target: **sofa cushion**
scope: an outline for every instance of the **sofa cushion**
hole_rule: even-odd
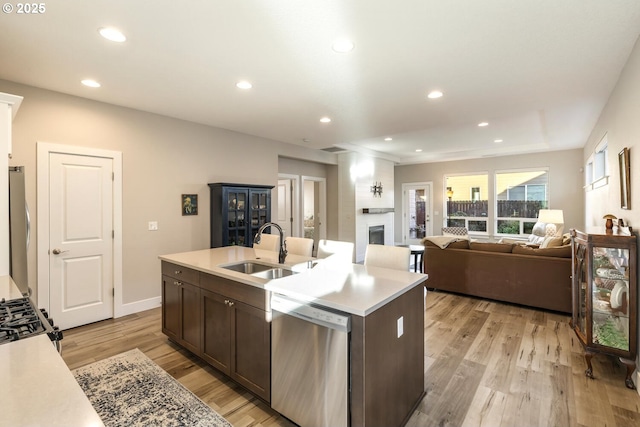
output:
[[[569,245],[556,247],[538,248],[540,249],[531,248],[526,246],[522,246],[517,245],[513,249],[512,253],[526,255],[543,256],[565,258],[571,258],[571,246]]]
[[[471,242],[468,247],[472,250],[476,250],[490,252],[511,253],[514,246],[514,244],[506,243],[491,243],[475,242]]]

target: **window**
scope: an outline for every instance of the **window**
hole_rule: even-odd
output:
[[[526,170],[497,172],[495,176],[496,182],[496,234],[523,235],[529,234],[538,217],[538,210],[548,208],[548,172],[545,168],[536,170]]]
[[[596,147],[594,152],[590,157],[585,168],[585,189],[589,190],[601,187],[608,184],[609,171],[608,166],[608,139],[606,133]]]
[[[449,176],[445,176],[445,188],[446,204],[445,208],[446,218],[445,226],[454,227],[466,227],[470,233],[477,233],[486,234],[488,231],[488,199],[482,200],[481,195],[488,194],[488,173],[479,173],[473,174]]]

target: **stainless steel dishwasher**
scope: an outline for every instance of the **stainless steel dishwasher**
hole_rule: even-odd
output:
[[[272,318],[272,387],[271,402],[272,408],[302,427],[316,427],[327,426],[336,427],[349,425],[350,361],[349,343],[350,323],[350,315],[310,304],[297,301],[274,293],[271,300]]]

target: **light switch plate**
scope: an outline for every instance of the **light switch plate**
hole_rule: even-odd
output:
[[[400,338],[403,334],[404,333],[403,328],[403,316],[401,316],[401,317],[397,319],[397,337]]]
[[[157,231],[158,229],[158,222],[156,221],[152,221],[148,222],[148,230],[151,231]]]

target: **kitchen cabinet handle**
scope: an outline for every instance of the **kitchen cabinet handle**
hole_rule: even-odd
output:
[[[174,285],[178,286],[182,286],[183,284],[182,282],[178,281],[174,281]]]
[[[229,305],[230,303],[231,302],[227,299],[225,300],[224,301],[225,305]]]
[[[182,274],[182,271],[180,270],[176,270],[175,269],[174,274]]]
[[[230,306],[228,307],[230,307],[234,306],[234,302],[230,301],[228,305]]]

